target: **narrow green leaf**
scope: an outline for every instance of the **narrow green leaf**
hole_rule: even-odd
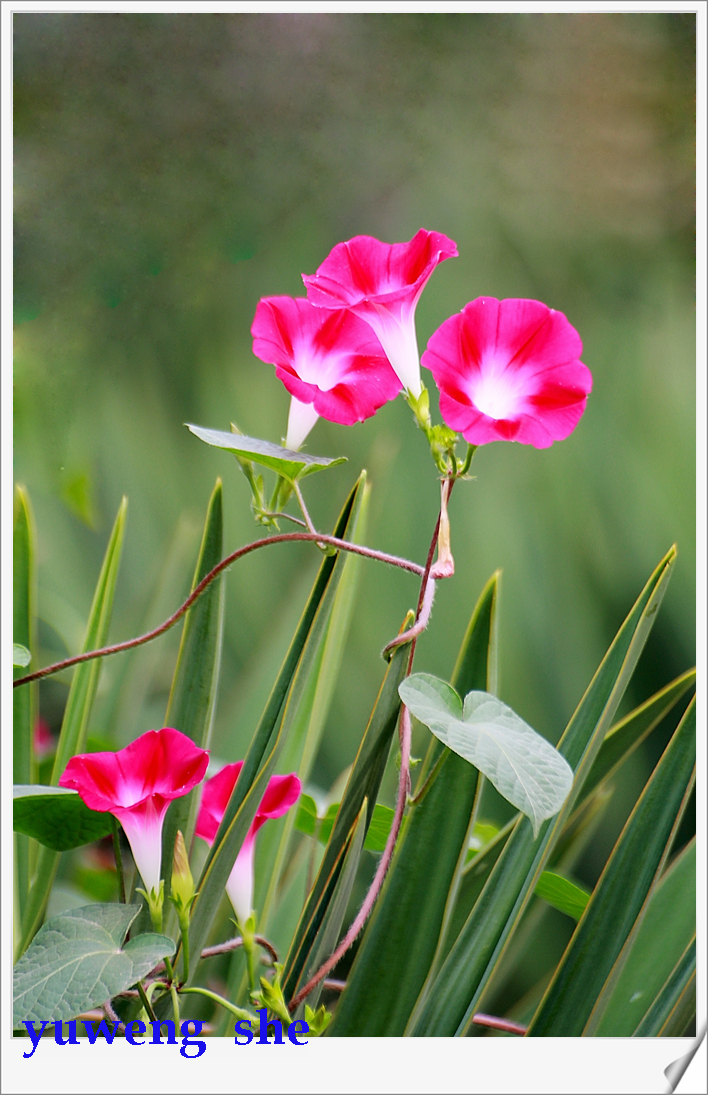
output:
[[[83,802],[76,791],[66,788],[35,785],[14,785],[13,790],[13,827],[16,833],[22,833],[34,838],[44,846],[57,851],[64,851],[98,840],[112,832],[111,816],[107,813],[90,810]]]
[[[338,940],[356,876],[367,826],[368,801],[365,796],[358,816],[347,840],[341,870],[333,894],[317,936],[316,944],[309,953],[308,960],[302,979],[305,983],[321,966],[335,950]],[[321,981],[307,997],[307,1004],[315,1011],[322,991]],[[298,1008],[297,1015],[304,1014],[305,1001]]]
[[[307,781],[321,740],[344,653],[344,646],[353,614],[361,557],[349,553],[341,563],[342,569],[325,634],[314,657],[309,664],[308,676],[278,761],[281,772],[297,771],[302,781]],[[256,876],[255,903],[262,932],[268,934],[282,873],[288,863],[290,839],[295,820],[291,812],[278,823],[264,828],[256,853]],[[349,521],[348,534],[352,542],[361,543],[365,534],[370,489],[365,472],[361,473],[356,499]],[[294,910],[293,931],[298,911]]]
[[[608,731],[582,789],[582,798],[589,796],[597,786],[611,778],[621,763],[627,759],[680,700],[695,684],[696,670],[692,669],[677,678],[627,715]]]
[[[399,693],[413,714],[446,746],[473,765],[489,779],[501,795],[523,812],[531,821],[535,837],[542,821],[556,814],[570,791],[574,774],[564,758],[509,707],[486,691],[471,691],[465,696],[464,705],[453,688],[429,674],[420,673],[409,676],[400,686]]]
[[[334,1036],[401,1036],[442,943],[474,823],[473,811],[478,789],[478,774],[475,768],[433,738],[416,790],[420,798],[411,807],[386,882],[366,929],[332,1025]],[[452,688],[464,693],[477,688],[494,689],[496,678],[496,610],[499,575],[497,571],[486,584],[475,607],[451,678]]]
[[[695,935],[672,971],[669,977],[634,1033],[634,1037],[675,1037],[683,1035],[696,1013],[696,940]]]
[[[617,635],[557,746],[575,773],[572,791],[555,819],[545,821],[535,839],[525,817],[516,823],[464,926],[441,968],[411,1031],[416,1036],[451,1036],[464,1034],[470,1023],[476,1007],[533,892],[550,854],[563,829],[612,720],[653,623],[675,560],[674,547],[655,570]]]
[[[223,575],[215,580],[186,615],[164,723],[187,735],[201,748],[209,748],[217,693],[222,645],[225,589]],[[196,790],[173,801],[164,820],[161,876],[165,881],[165,895],[169,895],[175,839],[178,830],[182,831],[187,847],[191,844],[196,818],[197,795]],[[223,558],[223,495],[221,479],[217,479],[208,507],[202,540],[192,583],[192,590]]]
[[[284,967],[283,986],[286,1000],[295,995],[300,984],[305,982],[304,972],[309,966],[309,957],[317,942],[317,937],[331,901],[343,866],[349,835],[365,800],[367,801],[366,830],[370,823],[376,798],[384,772],[400,708],[398,687],[405,674],[409,652],[409,643],[397,647],[389,664],[374,708],[355,759],[320,868],[302,914]]]
[[[554,908],[576,920],[580,919],[590,897],[590,891],[583,887],[556,873],[549,871],[543,871],[534,890],[536,895],[544,900]]]
[[[89,720],[97,688],[102,659],[95,659],[78,665],[75,669],[65,710],[50,783],[55,787],[69,760],[84,749]],[[122,499],[103,562],[92,604],[83,649],[87,651],[102,647],[106,642],[111,616],[126,519],[127,499]],[[32,884],[22,922],[22,936],[18,953],[25,951],[41,923],[59,860],[59,853],[41,846],[37,859],[36,875]]]
[[[28,496],[23,487],[15,486],[13,521],[13,643],[14,678],[22,676],[36,646],[36,585],[34,524]],[[37,717],[38,703],[37,683],[13,689],[13,783],[29,784],[36,778],[33,745],[33,732]],[[15,933],[19,933],[28,897],[30,876],[37,849],[25,836],[17,834],[14,839],[15,897]]]
[[[214,841],[206,860],[198,886],[199,896],[195,902],[190,931],[190,944],[195,954],[203,948],[213,918],[223,895],[224,887],[275,766],[282,743],[286,738],[308,677],[310,667],[318,652],[326,628],[342,569],[341,553],[324,556],[313,588],[290,647],[252,741]],[[333,532],[339,539],[346,535],[362,484],[361,478],[351,491]]]
[[[627,1037],[634,1033],[694,935],[696,926],[696,843],[694,838],[664,873],[649,900],[645,914],[629,954],[597,1026],[597,1037]]]
[[[318,457],[300,452],[295,452],[261,439],[252,438],[247,436],[204,428],[191,424],[187,424],[189,430],[201,440],[210,445],[231,452],[237,456],[249,459],[278,473],[290,483],[320,470],[338,465],[346,461],[345,457],[334,458]]]
[[[637,935],[647,902],[657,884],[695,778],[695,703],[694,699],[651,776],[624,828],[528,1031],[528,1036],[551,1036],[570,1037],[595,1034],[597,1026]]]
[[[121,946],[127,930],[140,911],[139,905],[98,904],[70,910],[51,919],[41,928],[14,970],[14,997],[13,1026],[18,1027],[26,1021],[35,1023],[64,1021],[101,1004],[134,984],[151,970],[163,957],[173,955],[174,943],[168,937],[156,934],[141,935]]]

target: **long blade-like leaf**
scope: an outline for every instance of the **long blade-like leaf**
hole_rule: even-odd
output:
[[[696,1010],[695,982],[696,978],[696,940],[694,936],[659,993],[634,1033],[634,1037],[680,1036],[684,1034]]]
[[[221,656],[224,610],[224,575],[212,583],[186,615],[164,725],[176,728],[188,736],[201,748],[208,749],[212,728]],[[165,881],[165,894],[169,894],[175,840],[178,829],[183,832],[186,845],[190,846],[196,818],[197,797],[196,790],[173,801],[164,820],[161,876]],[[223,554],[223,494],[221,480],[218,478],[208,506],[203,536],[192,585],[192,589],[218,564]]]
[[[295,995],[312,951],[317,945],[317,937],[331,901],[342,869],[350,832],[366,798],[367,802],[366,829],[370,823],[387,760],[400,709],[398,687],[406,672],[410,645],[406,643],[396,648],[387,670],[373,711],[360,745],[318,873],[302,914],[285,964],[283,986],[286,1000]]]
[[[28,650],[31,657],[36,653],[35,630],[35,593],[34,526],[28,497],[24,488],[16,485],[13,520],[13,642],[20,644]],[[34,779],[33,732],[37,711],[37,684],[31,684],[13,689],[13,784],[30,784]],[[36,856],[36,848],[25,835],[15,834],[16,930],[19,931],[28,896],[31,862]],[[21,666],[15,669],[14,677],[21,676],[27,671]]]
[[[343,569],[326,634],[312,668],[289,734],[279,759],[279,767],[282,772],[297,771],[303,784],[307,782],[323,732],[343,656],[345,643],[353,613],[356,587],[361,561],[361,557],[351,554],[344,560]],[[267,936],[282,871],[287,862],[288,848],[296,816],[296,811],[290,811],[280,822],[263,827],[256,853],[256,875],[255,906],[259,913],[259,931]],[[361,480],[362,486],[350,524],[349,537],[353,542],[361,543],[364,536],[370,489],[363,472]],[[298,910],[294,910],[293,930],[296,922]]]
[[[64,714],[51,780],[52,785],[56,785],[69,760],[84,748],[89,720],[98,683],[102,660],[96,659],[78,665],[75,669]],[[122,498],[103,562],[92,604],[83,649],[88,651],[105,645],[110,623],[126,519],[127,499]],[[41,846],[37,858],[37,868],[22,923],[22,936],[19,953],[24,951],[40,926],[61,854]]]
[[[478,773],[471,765],[433,739],[425,767],[432,780],[417,805],[411,806],[404,833],[380,898],[368,926],[337,1009],[331,1032],[334,1036],[401,1035],[430,970],[443,929],[451,888],[465,858],[469,831],[478,785]],[[495,573],[486,585],[473,612],[452,677],[452,686],[463,694],[473,689],[495,687],[495,621],[499,574]]]
[[[211,923],[220,903],[225,885],[275,766],[281,745],[286,738],[306,682],[311,662],[316,658],[329,616],[343,566],[342,552],[324,557],[294,637],[251,743],[243,765],[202,872],[190,928],[190,945],[197,955],[204,946]],[[361,478],[351,491],[334,531],[338,538],[345,538],[362,486]]]
[[[647,901],[657,884],[693,783],[695,772],[695,699],[686,713],[634,808],[612,853],[552,981],[528,1030],[528,1036],[560,1036],[571,1037],[594,1033],[634,941],[647,907]]]
[[[596,1037],[625,1037],[633,1034],[695,933],[696,923],[696,842],[694,838],[676,858],[664,874],[649,901],[646,912],[626,962],[597,1027]]]
[[[368,801],[365,797],[357,819],[348,840],[337,882],[325,916],[319,931],[316,944],[310,952],[303,976],[305,983],[316,972],[335,950],[353,886],[364,842],[367,825]],[[323,986],[321,981],[307,997],[307,1004],[314,1010],[317,1006]],[[304,1013],[305,1001],[303,1001],[296,1014]]]
[[[558,746],[575,773],[572,791],[557,817],[543,823],[535,840],[529,823],[524,817],[518,822],[458,938],[441,969],[411,1033],[417,1036],[448,1036],[465,1034],[478,1002],[533,892],[550,853],[563,828],[612,720],[653,623],[675,560],[675,551],[673,547],[653,573],[615,639],[576,710]]]

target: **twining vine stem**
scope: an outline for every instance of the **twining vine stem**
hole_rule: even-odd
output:
[[[53,674],[77,664],[125,651],[146,643],[160,636],[176,624],[215,579],[234,562],[259,548],[282,542],[307,541],[320,543],[395,566],[421,576],[425,574],[425,568],[411,561],[328,535],[315,532],[297,532],[272,535],[253,542],[238,549],[220,561],[198,584],[178,609],[158,627],[133,639],[76,655],[14,680],[13,688]]]

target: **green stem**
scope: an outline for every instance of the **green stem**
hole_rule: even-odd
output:
[[[110,814],[111,818],[114,855],[118,882],[119,902],[126,904],[126,892],[121,850],[120,849],[120,839],[118,823],[114,816]]]
[[[189,917],[188,914],[180,922],[183,959],[183,981],[187,982],[189,975],[190,956],[189,947]]]
[[[155,1013],[142,985],[140,981],[137,982],[137,989],[143,1006],[149,1019],[153,1022],[157,1021],[156,1018]]]
[[[207,989],[199,987],[189,987],[180,989],[181,994],[189,993],[200,994],[217,1003],[240,1019],[250,1022],[256,1022],[255,1017],[250,1013],[244,1009],[238,1007],[218,994]]]
[[[177,1029],[179,1029],[180,1023],[180,1013],[178,995],[173,980],[170,984],[170,992],[172,1000],[174,1021]]]

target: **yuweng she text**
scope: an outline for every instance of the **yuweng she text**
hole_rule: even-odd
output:
[[[134,1046],[146,1044],[163,1045],[163,1028],[165,1028],[165,1044],[178,1045],[175,1023],[171,1020],[157,1021],[147,1024],[139,1020],[134,1020],[124,1025],[125,1041]],[[259,1027],[257,1039],[249,1023],[243,1019],[235,1024],[235,1045],[245,1046],[251,1043],[285,1045],[282,1023],[277,1020],[268,1020],[266,1008],[259,1010]],[[203,1022],[195,1020],[186,1020],[181,1023],[180,1030],[182,1036],[181,1055],[187,1058],[199,1058],[206,1050],[206,1041],[194,1039],[202,1032]],[[118,1024],[109,1024],[105,1019],[96,1026],[88,1021],[82,1020],[89,1043],[94,1045],[100,1035],[111,1045],[118,1030]],[[74,1019],[66,1022],[54,1023],[54,1042],[59,1045],[80,1045],[77,1028],[78,1020]],[[23,1057],[31,1059],[47,1027],[53,1025],[46,1021],[42,1022],[36,1030],[34,1022],[25,1021],[24,1025],[32,1042],[32,1051],[23,1053]],[[307,1039],[299,1037],[309,1032],[309,1025],[303,1021],[295,1021],[289,1025],[286,1037],[292,1045],[307,1045]],[[153,1032],[150,1041],[139,1036],[148,1033],[148,1025]],[[272,1043],[269,1039],[269,1033],[272,1029]]]

